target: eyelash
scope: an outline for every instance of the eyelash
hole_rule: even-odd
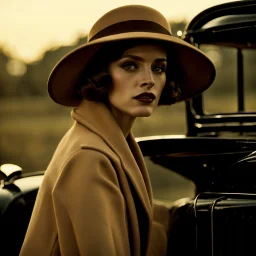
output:
[[[137,64],[136,63],[132,61],[129,61],[124,63],[120,66],[126,70],[130,71],[136,69],[137,69]],[[130,67],[134,66],[133,67],[133,68]]]
[[[160,69],[160,71],[155,71],[158,73],[165,73],[166,71],[166,66],[164,65],[159,65],[153,68],[156,69]]]
[[[124,63],[120,66],[124,69],[128,71],[132,71],[138,68],[138,65],[135,63],[137,62],[129,61]],[[156,65],[152,67],[152,71],[157,73],[160,74],[166,72],[166,66],[164,65]],[[160,69],[160,71],[156,71],[156,69]]]

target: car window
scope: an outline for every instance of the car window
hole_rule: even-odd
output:
[[[200,47],[213,62],[216,68],[216,78],[213,84],[204,94],[204,106],[205,112],[209,114],[222,113],[234,113],[238,111],[238,103],[237,96],[238,98],[237,85],[237,64],[238,66],[237,58],[238,50],[234,48],[228,47],[208,45],[204,45]],[[244,76],[243,78],[245,90],[244,91],[244,112],[256,112],[256,103],[255,99],[256,95],[256,49],[243,49],[242,52],[244,63],[243,69],[244,71]]]

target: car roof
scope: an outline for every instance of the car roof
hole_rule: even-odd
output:
[[[251,0],[244,1],[238,1],[217,5],[207,9],[196,15],[186,27],[184,32],[183,39],[193,44],[213,44],[229,46],[239,48],[256,48],[256,39],[255,35],[256,29],[256,2]]]

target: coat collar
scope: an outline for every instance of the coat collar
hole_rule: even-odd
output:
[[[121,130],[109,109],[105,104],[98,102],[83,100],[79,106],[73,110],[71,115],[75,120],[83,125],[103,139],[108,146],[120,159],[123,166],[123,168],[130,179],[139,197],[142,204],[146,210],[150,218],[152,218],[152,192],[147,169],[145,165],[142,153],[131,132],[126,140]]]

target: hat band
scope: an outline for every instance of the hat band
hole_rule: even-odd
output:
[[[88,40],[90,42],[97,39],[108,36],[118,34],[132,32],[147,32],[164,34],[168,35],[172,35],[171,32],[162,26],[154,22],[150,21],[137,20],[134,20],[130,21],[126,21],[117,23],[105,28],[97,33]]]

